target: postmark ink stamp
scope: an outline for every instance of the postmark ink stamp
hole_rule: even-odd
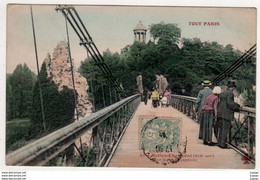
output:
[[[139,140],[140,144],[140,148],[145,156],[155,163],[164,165],[177,163],[182,157],[182,155],[186,153],[187,139],[183,140],[181,134],[182,122],[180,118],[168,117],[140,117],[140,128],[141,126],[140,134],[140,138]]]

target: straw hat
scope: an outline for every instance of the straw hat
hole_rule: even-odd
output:
[[[202,86],[211,86],[212,85],[211,81],[207,80],[205,80],[202,82]]]

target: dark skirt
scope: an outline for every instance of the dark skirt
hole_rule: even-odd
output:
[[[212,131],[214,120],[214,118],[213,111],[204,111],[202,121],[201,127],[202,129],[201,128],[202,138],[203,140],[209,142],[207,143],[212,143]]]
[[[202,139],[202,135],[203,131],[202,132],[203,128],[202,126],[204,125],[202,124],[203,118],[203,112],[200,112],[198,115],[198,121],[200,126],[199,131],[199,139]]]

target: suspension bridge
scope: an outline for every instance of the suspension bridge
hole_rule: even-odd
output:
[[[42,166],[72,145],[74,145],[82,162],[87,166],[91,156],[91,166],[100,167],[156,167],[161,168],[165,167],[169,168],[216,168],[249,169],[254,168],[255,160],[255,116],[256,112],[255,108],[243,107],[235,116],[236,131],[231,132],[231,141],[227,143],[228,149],[222,149],[217,146],[205,146],[202,141],[198,139],[199,127],[198,119],[195,109],[196,97],[181,96],[172,94],[171,106],[154,108],[150,99],[146,105],[142,102],[139,93],[125,98],[98,111],[83,119],[66,126],[6,155],[6,165],[15,166]],[[73,6],[57,6],[56,10],[62,13],[65,18],[80,39],[80,45],[84,47],[94,60],[96,64],[116,90],[120,95],[124,93],[122,89],[103,59],[76,10]],[[213,81],[215,86],[256,54],[256,45],[254,45],[222,73]],[[91,132],[91,137],[86,152],[75,145],[75,141],[88,132]],[[242,129],[247,129],[246,136],[242,141],[238,138],[241,134]],[[160,150],[149,145],[158,143],[162,145]],[[155,129],[165,128],[164,131],[169,130],[169,135]],[[149,133],[149,138],[144,136]],[[173,139],[170,143],[169,139]]]

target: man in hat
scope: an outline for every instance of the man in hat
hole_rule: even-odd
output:
[[[212,93],[212,89],[211,91],[210,86],[212,85],[211,81],[207,80],[204,80],[202,84],[203,87],[204,85],[204,89],[200,90],[197,97],[195,107],[195,111],[197,112],[198,116],[198,120],[200,124],[199,137],[199,139],[202,139],[202,127],[203,129],[202,124],[203,124],[202,121],[203,120],[202,117],[203,117],[202,112],[202,107],[207,96],[211,93]]]
[[[234,102],[234,96],[233,91],[236,87],[236,85],[235,81],[230,80],[227,85],[228,87],[228,89],[227,90],[220,94],[219,98],[220,102],[218,103],[217,112],[217,121],[219,126],[218,129],[218,136],[217,138],[218,142],[218,146],[222,148],[226,148],[227,137],[229,136],[229,141],[230,141],[231,121],[233,120],[234,116],[234,111],[239,111],[240,107],[240,105]]]

